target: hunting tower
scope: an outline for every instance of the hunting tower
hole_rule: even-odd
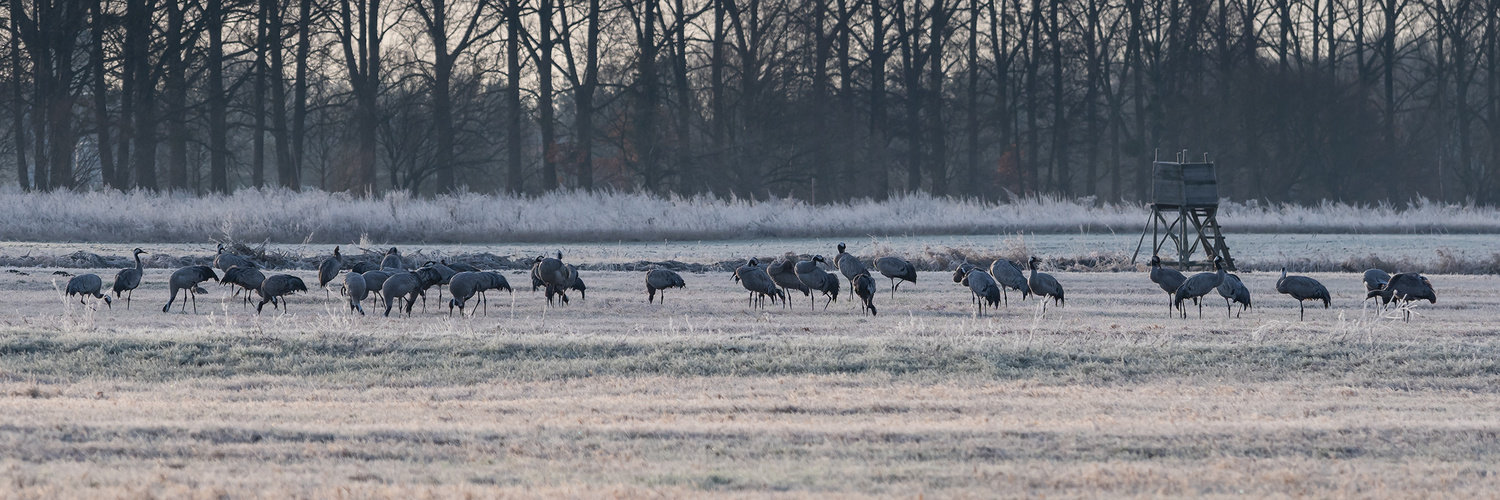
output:
[[[1217,220],[1219,201],[1215,164],[1209,161],[1206,152],[1202,162],[1188,162],[1186,149],[1176,154],[1176,161],[1154,160],[1152,178],[1151,215],[1145,226],[1132,263],[1139,257],[1146,235],[1150,232],[1153,242],[1152,255],[1163,257],[1162,265],[1174,265],[1185,271],[1199,265],[1211,268],[1215,257],[1223,257],[1227,270],[1235,270],[1235,266]],[[1192,261],[1201,248],[1206,260]],[[1163,249],[1170,251],[1170,255],[1161,256]]]

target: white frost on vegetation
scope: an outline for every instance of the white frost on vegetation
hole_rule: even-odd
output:
[[[368,240],[394,242],[454,243],[700,240],[801,237],[1104,232],[1136,232],[1147,219],[1146,207],[1133,202],[1103,203],[1094,198],[1030,197],[1001,203],[913,194],[878,202],[867,199],[817,206],[800,200],[662,196],[635,193],[566,191],[523,197],[469,193],[424,198],[397,191],[370,198],[314,190],[244,189],[230,195],[201,196],[111,191],[26,193],[11,187],[0,190],[0,239],[19,241],[161,243],[217,240],[328,243]],[[1403,209],[1387,203],[1373,206],[1327,202],[1310,206],[1227,201],[1221,208],[1220,221],[1238,232],[1287,233],[1485,233],[1500,231],[1500,211],[1493,207],[1446,204],[1419,198]]]

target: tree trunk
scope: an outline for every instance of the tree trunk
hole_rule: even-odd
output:
[[[311,4],[313,0],[300,0],[299,5],[297,54],[296,52],[291,147],[291,169],[297,173],[296,179],[300,188],[300,176],[305,160],[305,144],[307,109],[308,65],[310,46]],[[319,188],[324,187],[320,181]]]
[[[1000,161],[1004,161],[1007,154],[1013,154],[1011,159],[1013,163],[1019,160],[1015,150],[1012,124],[1015,114],[1010,110],[1008,97],[1010,92],[1009,66],[1012,55],[1007,44],[1009,27],[1004,18],[1004,0],[992,0],[989,4],[989,25],[991,52],[996,59],[995,70],[995,111],[998,118],[998,138]],[[1017,191],[1022,191],[1021,186],[1011,185]]]
[[[125,186],[116,185],[115,165],[111,140],[111,120],[108,108],[109,99],[105,57],[104,18],[102,14],[103,0],[94,0],[91,4],[91,32],[92,36],[91,61],[92,91],[94,95],[94,104],[97,152],[99,157],[101,180],[105,186],[121,189]],[[18,151],[23,159],[24,152]],[[20,133],[21,129],[17,127],[16,132]]]
[[[923,65],[919,58],[916,38],[920,35],[918,28],[920,16],[917,12],[908,13],[904,0],[897,0],[895,12],[898,26],[899,46],[902,56],[902,65],[906,95],[905,113],[906,117],[907,161],[907,193],[914,193],[920,190],[922,177],[921,148],[922,129],[920,119],[921,100],[922,94],[920,79]],[[919,10],[920,0],[913,0],[913,10]]]
[[[39,191],[49,191],[54,188],[49,180],[51,163],[48,158],[52,152],[48,144],[50,121],[48,117],[52,110],[53,95],[58,88],[51,82],[53,63],[49,46],[51,33],[50,16],[43,12],[39,12],[33,22],[34,28],[22,34],[27,38],[28,49],[31,54],[33,91],[32,96],[32,131],[34,162],[32,167],[33,185]],[[18,6],[15,19],[21,19],[24,14]],[[11,5],[19,5],[18,1]]]
[[[836,0],[838,18],[835,27],[836,47],[835,52],[840,74],[840,85],[836,116],[839,120],[839,125],[836,129],[837,137],[837,147],[845,151],[857,148],[855,139],[857,135],[854,120],[856,116],[853,87],[855,80],[851,58],[851,42],[852,32],[850,21],[858,7],[850,8],[848,0]],[[856,195],[861,187],[857,181],[859,165],[851,155],[837,155],[839,168],[839,181],[841,188],[837,194],[837,200],[845,201]]]
[[[967,156],[964,194],[981,198],[985,196],[989,183],[981,181],[979,161],[981,148],[979,141],[980,130],[979,119],[979,82],[980,62],[978,54],[979,20],[981,13],[979,0],[970,0],[969,13],[969,29],[967,74],[968,79],[966,119]]]
[[[931,166],[931,194],[938,197],[947,196],[948,174],[946,160],[947,145],[946,138],[946,126],[942,117],[943,108],[945,101],[943,91],[945,75],[942,62],[948,22],[948,12],[943,0],[933,0],[931,14],[933,18],[929,40],[928,56],[930,65],[930,75],[929,94],[926,101],[929,107],[929,128],[932,135],[930,156]]]
[[[813,203],[825,202],[831,198],[834,182],[827,153],[828,143],[827,107],[829,79],[827,68],[827,62],[831,49],[831,42],[825,30],[827,7],[827,0],[812,0],[813,6],[811,30],[814,47],[811,71],[813,75],[812,85],[811,122],[808,139],[812,154],[813,189],[811,194]]]
[[[519,50],[520,38],[522,30],[520,0],[506,0],[507,37],[506,41],[507,75],[506,99],[508,114],[506,118],[507,174],[507,189],[512,194],[521,194],[523,185],[521,131],[521,119],[520,82],[522,77]]]
[[[1070,144],[1063,79],[1063,69],[1064,63],[1061,47],[1061,33],[1063,29],[1058,16],[1062,0],[1050,0],[1049,17],[1049,42],[1051,53],[1051,64],[1053,112],[1052,166],[1050,176],[1053,188],[1065,195],[1072,195],[1071,176],[1068,155]]]
[[[1087,15],[1084,38],[1084,46],[1088,66],[1086,71],[1085,116],[1087,130],[1085,139],[1087,143],[1085,167],[1085,195],[1094,197],[1097,193],[1097,165],[1099,140],[1100,135],[1097,116],[1098,89],[1101,79],[1101,57],[1096,37],[1099,27],[1100,11],[1099,0],[1089,0],[1087,4]]]
[[[20,188],[24,191],[29,191],[32,187],[26,159],[26,133],[23,117],[26,103],[22,87],[23,83],[23,69],[21,60],[20,37],[20,31],[17,25],[19,16],[20,2],[12,1],[10,6],[11,17],[9,21],[10,35],[10,52],[12,75],[12,96],[13,100],[12,115],[12,131],[16,156],[17,178]]]
[[[454,60],[450,53],[447,34],[448,24],[448,6],[445,0],[433,0],[429,15],[427,31],[434,50],[433,79],[433,124],[435,147],[433,162],[436,172],[436,192],[440,194],[450,193],[456,188],[455,167],[453,159],[453,122],[452,111],[451,78]]]
[[[228,99],[224,84],[223,68],[224,64],[223,41],[222,35],[224,24],[223,0],[208,0],[205,10],[205,22],[208,34],[207,60],[208,78],[207,102],[208,108],[210,171],[210,189],[216,193],[230,193],[228,181],[227,104]]]
[[[184,17],[183,8],[176,2],[168,2],[164,4],[168,12],[167,31],[163,65],[166,69],[166,80],[165,84],[166,100],[165,105],[168,134],[168,189],[174,191],[187,190],[187,145],[186,104],[187,84],[185,75],[186,57],[184,49]]]
[[[380,0],[361,0],[357,17],[352,8],[353,0],[341,0],[338,33],[352,92],[355,99],[355,149],[342,187],[360,194],[373,195],[375,189],[377,136],[379,115],[378,100],[382,72],[380,10]]]
[[[156,169],[157,127],[155,95],[156,83],[148,55],[151,32],[151,14],[154,10],[154,0],[140,0],[137,4],[140,9],[136,19],[138,32],[137,58],[135,62],[135,94],[134,157],[136,187],[153,191],[159,190]]]
[[[1131,27],[1127,46],[1127,50],[1133,74],[1132,86],[1134,114],[1139,155],[1138,166],[1135,182],[1136,199],[1147,200],[1151,194],[1149,186],[1152,164],[1146,158],[1153,158],[1151,150],[1151,142],[1146,125],[1146,94],[1144,78],[1144,58],[1142,54],[1144,37],[1144,22],[1141,11],[1144,0],[1127,0]]]
[[[695,100],[690,86],[687,62],[689,46],[685,32],[688,27],[689,15],[684,0],[675,0],[674,59],[674,91],[678,97],[676,120],[677,133],[674,148],[676,155],[676,168],[680,181],[678,188],[679,192],[686,194],[698,192],[700,183],[699,170],[693,163],[692,136],[692,119],[695,108]]]
[[[1040,112],[1039,91],[1039,63],[1041,56],[1041,10],[1040,0],[1032,0],[1029,24],[1027,31],[1031,42],[1027,54],[1027,62],[1025,88],[1027,112],[1027,142],[1026,153],[1031,157],[1025,160],[1023,169],[1026,189],[1034,193],[1042,192],[1039,180],[1040,148],[1038,117]]]
[[[588,0],[585,67],[583,82],[575,90],[575,125],[578,138],[578,186],[590,192],[594,189],[593,166],[593,134],[594,96],[598,81],[598,49],[600,33],[600,9],[599,0]]]
[[[269,131],[276,143],[275,149],[278,180],[280,186],[296,191],[300,190],[300,176],[294,165],[287,133],[286,83],[285,79],[283,14],[281,10],[281,0],[267,0],[268,38],[269,67],[267,84],[270,88],[271,125]]]
[[[643,189],[649,192],[657,192],[660,172],[656,134],[657,104],[658,100],[656,60],[660,48],[656,38],[656,2],[648,1],[638,4],[642,8],[637,29],[637,71],[635,87],[635,113],[632,140],[637,164],[642,176]]]
[[[253,100],[250,104],[253,123],[252,134],[252,185],[258,189],[263,188],[265,181],[265,142],[266,122],[265,109],[267,86],[267,40],[270,35],[268,3],[280,0],[261,0],[256,10],[256,33],[254,51]]]
[[[539,29],[540,40],[538,48],[540,54],[537,59],[539,123],[542,145],[541,157],[542,175],[542,190],[547,191],[555,191],[559,186],[556,162],[555,112],[553,101],[553,84],[552,80],[553,60],[552,52],[553,48],[552,32],[553,28],[553,0],[541,0],[539,14]]]
[[[711,134],[713,167],[722,171],[729,169],[727,135],[728,121],[724,78],[725,62],[725,42],[727,34],[725,23],[725,0],[711,0],[714,19],[710,60],[710,102],[712,117]],[[718,176],[721,180],[710,185],[710,189],[726,185],[722,179],[727,176]]]
[[[883,201],[889,196],[891,188],[890,183],[887,144],[886,76],[885,71],[887,62],[885,17],[881,4],[882,0],[870,0],[871,10],[870,76],[871,82],[870,95],[869,144],[867,152],[870,166],[874,171],[874,196],[877,201]]]

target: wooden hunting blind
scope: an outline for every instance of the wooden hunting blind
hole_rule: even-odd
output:
[[[1185,270],[1197,266],[1205,266],[1211,269],[1215,257],[1223,257],[1227,270],[1236,270],[1217,219],[1219,200],[1215,164],[1208,161],[1206,152],[1202,162],[1188,162],[1185,151],[1177,153],[1176,161],[1153,161],[1151,215],[1143,232],[1132,263],[1138,258],[1147,232],[1151,234],[1153,242],[1152,255],[1158,257],[1169,242],[1175,254],[1163,259],[1162,265],[1174,265]],[[1195,262],[1191,259],[1201,249],[1207,260]]]

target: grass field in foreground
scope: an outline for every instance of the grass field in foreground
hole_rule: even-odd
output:
[[[666,306],[645,304],[642,273],[587,272],[589,299],[549,310],[539,293],[493,294],[487,315],[451,319],[434,297],[413,317],[348,316],[320,290],[291,299],[291,314],[255,315],[211,283],[197,314],[162,313],[164,272],[150,270],[132,305],[97,310],[58,298],[48,269],[0,275],[0,479],[4,497],[377,497],[456,496],[491,497],[878,496],[976,497],[1017,496],[1488,496],[1500,487],[1500,288],[1492,276],[1431,276],[1441,299],[1406,324],[1361,307],[1357,275],[1315,274],[1334,291],[1334,309],[1311,309],[1301,323],[1293,300],[1273,293],[1273,274],[1243,274],[1257,305],[1238,319],[1226,318],[1222,300],[1211,294],[1202,318],[1167,318],[1166,297],[1141,273],[1055,273],[1069,291],[1068,306],[1038,316],[1033,299],[975,318],[966,292],[941,273],[924,274],[892,297],[881,279],[878,317],[862,316],[849,298],[814,311],[800,295],[791,308],[752,311],[728,274],[685,275],[690,288],[669,291]]]

